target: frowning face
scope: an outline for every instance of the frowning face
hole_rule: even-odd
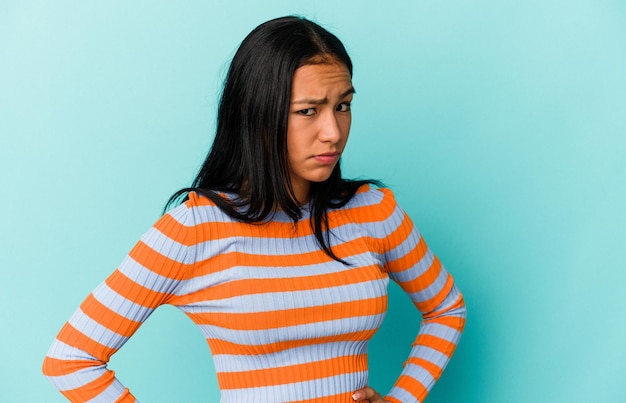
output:
[[[329,178],[343,151],[348,138],[351,122],[351,111],[350,107],[354,91],[350,74],[346,67],[340,63],[304,65],[296,70],[293,78],[287,136],[287,148],[291,183],[298,201],[307,202],[311,182],[322,182]]]

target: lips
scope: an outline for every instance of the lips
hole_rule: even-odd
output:
[[[318,162],[319,162],[323,164],[332,164],[337,162],[341,155],[340,153],[325,153],[323,154],[319,154],[314,156],[313,158]]]

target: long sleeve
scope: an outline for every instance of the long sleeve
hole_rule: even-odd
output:
[[[135,398],[107,367],[108,359],[123,345],[158,306],[165,304],[176,306],[197,325],[211,347],[223,402],[260,401],[351,402],[351,393],[367,383],[367,343],[383,321],[389,277],[399,283],[409,295],[425,318],[411,354],[397,383],[386,398],[393,403],[422,401],[445,366],[460,336],[465,316],[463,302],[450,277],[428,249],[406,215],[395,203],[390,191],[364,188],[345,206],[329,213],[336,254],[352,264],[346,265],[331,259],[318,247],[307,216],[295,224],[279,211],[272,220],[261,225],[241,223],[226,215],[208,199],[190,193],[190,200],[164,216],[145,234],[116,271],[91,293],[60,332],[50,349],[44,363],[44,374],[70,400],[76,402],[135,402]]]
[[[397,403],[422,402],[447,365],[457,345],[465,324],[466,308],[461,294],[455,285],[452,277],[426,244],[423,238],[404,211],[396,205],[392,193],[384,189],[385,195],[382,205],[391,212],[384,222],[384,227],[387,234],[383,246],[386,268],[391,279],[398,283],[407,294],[422,315],[422,322],[408,359],[399,378],[385,398],[388,402]]]
[[[73,402],[136,402],[135,398],[106,366],[110,358],[126,342],[157,307],[166,303],[173,296],[186,268],[191,264],[190,247],[192,234],[185,222],[189,215],[186,206],[182,205],[161,218],[140,240],[116,270],[88,296],[63,327],[52,344],[43,363],[43,373],[66,398]]]

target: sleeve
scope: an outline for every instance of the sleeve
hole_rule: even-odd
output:
[[[126,342],[157,307],[168,302],[175,295],[176,290],[193,263],[193,227],[188,224],[190,214],[186,205],[181,205],[159,219],[155,225],[145,233],[116,270],[87,297],[63,327],[52,344],[43,363],[43,373],[66,398],[73,402],[136,402],[135,397],[130,393],[107,367],[108,360]]]
[[[384,400],[391,403],[423,402],[449,361],[459,341],[465,324],[466,308],[461,294],[455,285],[452,277],[426,244],[423,238],[404,211],[397,205],[392,193],[386,189],[382,189],[383,194],[382,207],[388,214],[383,226],[386,235],[382,239],[382,248],[388,274],[405,291],[422,315],[421,326],[400,376]]]

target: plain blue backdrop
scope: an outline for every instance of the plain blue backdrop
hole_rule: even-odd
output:
[[[443,1],[215,1],[56,2],[0,0],[0,176],[2,217],[0,227],[0,402],[62,402],[62,398],[41,375],[41,362],[55,335],[84,297],[115,268],[138,238],[157,219],[169,194],[189,184],[210,145],[221,79],[237,45],[251,29],[269,18],[298,13],[321,23],[342,38],[355,63],[353,129],[343,163],[347,176],[373,177],[386,181],[463,290],[469,309],[468,326],[455,357],[428,399],[430,403],[622,402],[626,400],[626,301],[624,297],[626,220],[626,2],[617,0]],[[217,402],[219,396],[209,351],[197,328],[175,308],[160,308],[112,360],[111,367],[143,402]],[[370,347],[371,384],[385,393],[399,372],[419,323],[413,307],[397,288],[391,287],[390,313]]]

